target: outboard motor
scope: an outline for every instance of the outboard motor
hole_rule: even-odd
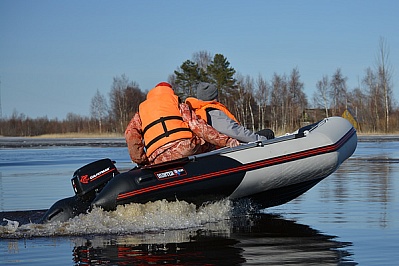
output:
[[[44,215],[41,220],[41,223],[55,222],[56,221],[63,222],[82,213],[86,213],[90,209],[91,203],[96,196],[113,177],[119,174],[114,162],[107,158],[108,159],[103,159],[93,162],[82,167],[75,171],[71,180],[75,195],[75,196],[60,200],[53,204],[49,210]]]

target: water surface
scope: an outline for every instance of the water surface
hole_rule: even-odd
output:
[[[249,202],[243,202],[234,208],[228,201],[221,201],[198,209],[184,202],[159,202],[142,205],[134,204],[119,209],[113,213],[105,213],[99,210],[61,225],[56,225],[51,228],[31,224],[28,219],[15,230],[10,222],[3,221],[0,242],[0,264],[13,265],[114,265],[125,264],[202,265],[207,263],[211,265],[280,265],[284,264],[305,265],[396,265],[399,258],[399,141],[360,141],[354,155],[334,173],[303,195],[290,203],[253,213]],[[64,147],[15,148],[0,149],[0,218],[31,217],[40,210],[46,209],[59,199],[73,195],[70,181],[74,170],[89,162],[106,157],[113,159],[120,170],[132,167],[125,147]],[[31,214],[25,210],[34,210]]]

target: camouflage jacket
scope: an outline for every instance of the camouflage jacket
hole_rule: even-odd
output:
[[[187,104],[181,103],[179,106],[183,121],[187,123],[191,131],[194,133],[192,139],[182,139],[170,142],[157,149],[147,157],[145,150],[142,132],[142,125],[139,113],[136,113],[129,123],[125,131],[125,138],[127,143],[129,154],[133,162],[139,165],[154,164],[177,159],[209,151],[214,149],[217,147],[233,147],[239,145],[238,141],[224,134],[220,133],[201,119],[198,119],[194,112],[190,108]]]

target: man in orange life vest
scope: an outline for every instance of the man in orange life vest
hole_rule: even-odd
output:
[[[215,146],[222,147],[233,147],[239,145],[238,141],[226,135],[220,133],[202,120],[197,118],[193,110],[185,103],[179,103],[178,95],[175,95],[171,85],[165,82],[160,82],[156,87],[149,91],[145,101],[140,104],[138,113],[136,113],[129,123],[125,131],[125,137],[127,144],[129,153],[132,161],[139,165],[154,164],[181,158],[215,149]]]
[[[231,112],[222,104],[217,101],[218,95],[218,91],[215,85],[210,83],[200,82],[197,87],[197,99],[192,97],[187,98],[185,102],[193,109],[198,117],[204,119],[207,123],[220,132],[245,143],[274,138],[274,132],[268,128],[258,132],[262,134],[257,134],[249,130],[240,124]]]

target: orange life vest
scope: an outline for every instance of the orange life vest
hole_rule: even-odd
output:
[[[207,119],[207,113],[206,111],[208,108],[217,109],[223,112],[230,118],[238,123],[240,123],[238,121],[230,111],[222,104],[216,101],[203,101],[192,97],[188,97],[185,102],[194,110],[197,116],[198,117],[208,122]]]
[[[173,90],[167,86],[158,86],[149,91],[147,95],[147,99],[139,105],[139,112],[142,123],[143,133],[147,156],[149,156],[158,148],[172,141],[180,139],[192,138],[193,134],[186,123],[183,120],[179,108],[178,96],[174,94]]]

